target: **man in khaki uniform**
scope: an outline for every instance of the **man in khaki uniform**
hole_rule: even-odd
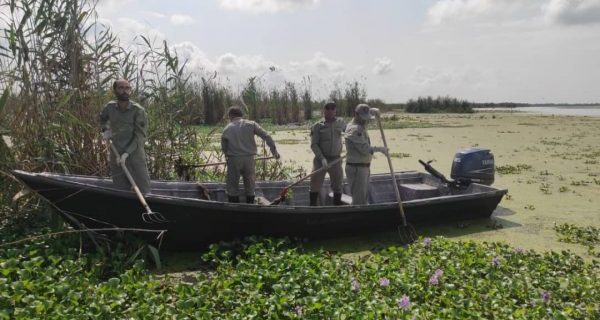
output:
[[[112,178],[115,186],[121,189],[130,190],[132,187],[123,170],[120,163],[125,163],[127,168],[141,192],[146,193],[150,192],[150,179],[147,167],[146,156],[144,149],[147,127],[147,119],[145,111],[140,105],[135,102],[129,100],[131,87],[128,81],[124,79],[119,79],[113,83],[113,91],[117,99],[106,104],[99,116],[104,140],[114,145],[119,154],[119,159],[113,152],[111,147],[109,161]]]
[[[238,106],[233,106],[228,109],[228,115],[230,119],[230,123],[224,129],[221,139],[221,147],[227,161],[226,185],[229,202],[235,203],[239,203],[239,179],[242,175],[247,203],[254,203],[255,193],[255,156],[257,153],[257,148],[254,136],[256,135],[265,140],[271,152],[276,159],[280,158],[273,140],[270,136],[260,125],[253,121],[242,119],[242,111]]]
[[[317,170],[323,167],[327,167],[328,163],[334,161],[340,157],[342,150],[342,135],[346,128],[345,122],[340,118],[336,118],[336,104],[333,102],[329,102],[324,105],[324,118],[320,121],[315,123],[311,129],[311,148],[315,155],[313,162],[313,171]],[[316,206],[318,197],[327,171],[330,177],[331,187],[334,197],[333,199],[334,205],[341,205],[342,184],[343,174],[342,164],[341,161],[311,177],[309,198],[310,197],[310,206]]]
[[[366,104],[359,104],[355,109],[355,114],[353,119],[348,125],[345,132],[346,136],[345,141],[346,145],[347,155],[345,171],[351,191],[353,205],[360,205],[367,204],[367,197],[370,173],[370,163],[374,152],[387,153],[387,148],[371,146],[370,138],[368,134],[367,125],[372,116],[380,111],[375,108],[371,108]]]

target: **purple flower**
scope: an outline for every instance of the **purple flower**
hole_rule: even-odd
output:
[[[358,291],[360,289],[360,285],[358,281],[356,279],[352,279],[351,286],[351,290],[354,291]]]
[[[436,269],[433,275],[430,277],[429,282],[430,285],[438,285],[439,281],[439,278],[443,275],[443,271],[440,269]]]
[[[382,287],[388,287],[390,283],[390,280],[387,278],[383,277],[379,279],[379,285]]]
[[[301,317],[303,314],[303,309],[302,307],[298,305],[298,306],[295,307],[295,312],[298,317]]]
[[[524,249],[520,247],[516,247],[514,250],[515,253],[523,253],[524,251]]]
[[[542,290],[541,294],[541,298],[544,303],[548,303],[551,298],[551,293],[545,290]]]
[[[404,295],[399,299],[398,304],[398,305],[401,309],[406,311],[407,310],[410,308],[410,299],[408,296]]]
[[[495,258],[492,258],[491,262],[494,267],[499,267],[500,265],[500,261],[498,257],[493,257]]]
[[[427,237],[423,239],[423,246],[425,247],[429,247],[431,244],[431,238]]]

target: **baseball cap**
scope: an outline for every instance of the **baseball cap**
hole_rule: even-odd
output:
[[[359,115],[361,119],[365,120],[369,120],[375,118],[369,113],[370,107],[366,104],[358,104],[355,109],[355,113]]]
[[[323,107],[323,109],[331,110],[336,109],[337,105],[332,101],[330,101],[326,103]]]

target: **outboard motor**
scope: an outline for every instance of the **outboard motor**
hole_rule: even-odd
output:
[[[466,187],[472,182],[488,185],[491,185],[494,181],[495,167],[493,155],[489,149],[479,148],[469,148],[459,151],[455,156],[452,164],[451,175],[452,180],[449,180],[441,173],[431,166],[431,161],[426,162],[419,160],[427,172],[441,180],[446,185],[458,188],[462,188]]]
[[[460,151],[454,155],[451,172],[451,178],[455,180],[458,184],[467,185],[472,182],[488,185],[491,185],[494,181],[495,170],[494,157],[490,150],[491,149],[479,148],[469,148]]]

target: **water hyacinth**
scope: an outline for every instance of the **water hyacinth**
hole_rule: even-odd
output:
[[[399,300],[398,302],[398,306],[403,310],[409,310],[410,306],[410,299],[407,295],[403,295]]]
[[[353,279],[352,278],[351,285],[351,290],[356,292],[357,291],[360,289],[360,285],[358,281],[359,280]]]
[[[541,294],[541,298],[542,302],[547,303],[550,301],[551,297],[551,293],[545,290],[542,290]]]
[[[516,247],[514,250],[514,252],[520,254],[524,252],[524,249],[521,247]]]
[[[499,267],[500,265],[500,259],[497,257],[493,257],[495,258],[492,258],[491,262],[494,267]]]
[[[302,306],[297,305],[295,308],[295,312],[298,317],[301,317],[303,314],[303,310]]]
[[[423,239],[423,243],[422,241],[424,247],[430,247],[431,243],[431,238],[427,237]]]
[[[438,285],[439,281],[439,279],[443,274],[443,270],[439,269],[436,269],[433,275],[430,277],[429,282],[430,285]]]
[[[390,283],[390,280],[388,278],[384,277],[383,277],[379,279],[379,285],[382,287],[388,287]]]

